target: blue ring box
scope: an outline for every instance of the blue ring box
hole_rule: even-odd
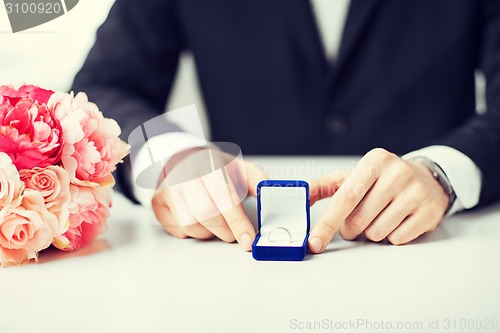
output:
[[[257,186],[258,233],[252,245],[252,254],[254,259],[259,260],[286,261],[300,261],[304,259],[307,251],[307,242],[309,237],[310,223],[309,184],[305,181],[299,180],[263,180]]]

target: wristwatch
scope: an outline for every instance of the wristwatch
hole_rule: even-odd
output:
[[[449,201],[448,206],[445,212],[445,217],[453,205],[456,199],[456,195],[450,182],[446,174],[439,165],[430,159],[425,157],[415,157],[410,159],[411,160],[416,161],[421,163],[428,168],[433,176],[436,180],[442,187],[447,195],[448,193]]]

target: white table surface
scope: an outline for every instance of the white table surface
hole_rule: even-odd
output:
[[[236,245],[214,241],[181,240],[168,236],[145,208],[132,205],[121,196],[116,194],[108,230],[92,247],[75,253],[62,253],[54,250],[42,253],[39,263],[0,270],[0,332],[281,332],[300,331],[299,326],[321,322],[320,331],[330,332],[337,331],[370,332],[392,325],[392,331],[439,332],[465,331],[478,332],[499,332],[491,328],[500,317],[500,204],[478,211],[461,214],[445,220],[436,231],[406,246],[395,246],[359,241],[346,242],[336,236],[323,255],[308,255],[304,262],[258,262]],[[317,176],[335,167],[352,165],[355,160],[347,158],[253,158],[275,177],[305,178]],[[312,208],[311,221],[315,222],[325,205],[321,202]],[[246,204],[249,215],[255,218],[255,199],[249,199]],[[473,329],[459,330],[468,323],[463,320],[476,320]],[[486,326],[489,319],[490,329],[478,329],[479,322]],[[409,325],[409,330],[395,329],[398,325]],[[429,329],[429,322],[439,325],[437,330]],[[359,326],[345,326],[350,323],[365,323]]]

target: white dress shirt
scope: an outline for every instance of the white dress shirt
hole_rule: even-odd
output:
[[[472,208],[478,204],[481,187],[481,172],[475,163],[467,156],[458,150],[445,146],[431,146],[404,155],[403,160],[419,156],[428,158],[438,164],[447,176],[456,194],[456,199],[454,204],[448,212],[449,216],[461,210]],[[334,60],[337,56],[341,43],[345,22],[347,17],[350,0],[311,0],[312,6],[324,51],[328,58]],[[157,149],[164,149],[168,147],[172,155],[185,149],[201,146],[206,142],[204,138],[186,133],[167,133],[148,140],[148,145]],[[135,196],[144,206],[150,206],[154,190],[141,188],[136,185],[135,180],[132,180]],[[143,170],[147,167],[146,148],[141,148],[145,151],[140,151],[137,156],[144,156],[144,158],[137,158],[133,163],[133,170]],[[160,174],[150,176],[158,178]]]

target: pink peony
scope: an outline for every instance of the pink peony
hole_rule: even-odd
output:
[[[16,205],[21,199],[20,195],[22,190],[24,186],[21,180],[17,170],[13,164],[9,156],[2,152],[0,152],[0,209],[11,204]]]
[[[37,96],[36,89],[21,93],[9,87],[0,87],[0,92],[4,93],[0,106],[0,150],[9,156],[18,170],[25,169],[30,169],[36,167],[45,167],[59,162],[62,149],[62,129],[58,120],[53,117],[53,113],[49,110],[45,104],[40,104],[37,100],[27,99],[23,97],[16,97],[18,95],[31,95],[43,101],[45,98],[45,93],[40,93],[42,97]]]
[[[12,86],[0,86],[0,95],[3,95],[5,98],[15,102],[11,104],[16,104],[18,100],[23,99],[29,99],[37,101],[39,105],[46,104],[50,97],[55,91],[48,90],[32,85],[23,85],[17,90]]]
[[[51,97],[48,103],[49,108],[54,111],[55,116],[61,121],[64,135],[64,142],[61,159],[64,167],[69,173],[71,181],[82,185],[92,183],[103,185],[110,185],[115,182],[110,173],[116,169],[115,165],[121,161],[128,153],[128,145],[118,138],[121,131],[116,121],[104,117],[95,104],[90,102],[84,93],[78,93],[75,97],[73,94],[55,93]]]
[[[29,170],[23,170],[19,171],[21,179],[24,183],[26,188],[38,191],[42,196],[48,211],[57,217],[58,225],[55,235],[60,235],[69,229],[69,211],[68,207],[71,197],[69,189],[70,183],[69,177],[66,171],[62,168],[58,166],[49,166],[46,168],[36,168]]]
[[[36,259],[39,252],[52,244],[62,250],[72,251],[91,244],[105,228],[111,204],[111,193],[114,180],[112,173],[128,152],[129,146],[119,138],[121,130],[114,120],[105,118],[96,105],[90,102],[84,93],[74,94],[58,93],[30,85],[24,85],[18,88],[7,86],[0,86],[0,266],[17,265]]]
[[[19,206],[11,205],[5,207],[0,210],[0,266],[18,265],[27,262],[32,259],[37,259],[37,253],[50,245],[54,237],[54,230],[57,223],[55,216],[48,212],[44,205],[43,197],[38,192],[30,190],[26,190]]]
[[[70,227],[63,235],[55,237],[53,245],[62,250],[71,251],[79,249],[88,245],[92,244],[99,234],[104,230],[106,221],[109,215],[109,208],[111,205],[111,187],[97,187],[81,186],[70,184],[71,200],[69,207],[70,214],[69,218],[70,222]]]

